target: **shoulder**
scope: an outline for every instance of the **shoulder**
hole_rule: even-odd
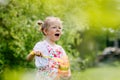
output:
[[[67,56],[66,53],[66,52],[62,46],[61,45],[57,45],[59,49],[62,54],[62,56]]]
[[[56,44],[57,48],[63,49],[61,45]]]
[[[42,45],[43,43],[43,41],[40,41],[36,43],[35,46],[38,45]]]
[[[44,41],[40,41],[35,44],[35,46],[40,46],[45,45],[45,41],[43,40]]]
[[[61,51],[65,52],[64,48],[60,45],[57,45],[57,46]]]

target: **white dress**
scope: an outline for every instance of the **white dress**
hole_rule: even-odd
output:
[[[58,73],[58,64],[60,64],[51,58],[55,58],[60,58],[64,56],[66,56],[66,54],[64,50],[61,46],[57,45],[55,45],[57,46],[53,48],[48,42],[44,40],[45,41],[43,41],[36,43],[36,44],[33,49],[35,51],[39,51],[45,56],[49,56],[50,58],[46,58],[37,56],[35,56],[35,64],[38,70],[36,80],[59,80],[57,79]]]

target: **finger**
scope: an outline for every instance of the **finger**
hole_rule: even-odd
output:
[[[43,57],[42,53],[40,53],[40,56]]]
[[[39,52],[37,51],[35,52],[38,57],[39,53],[38,55]]]
[[[35,54],[37,56],[42,56],[41,52],[40,51],[36,51]]]
[[[40,52],[36,53],[39,54],[37,55],[41,57],[41,53]]]
[[[38,56],[43,57],[42,53],[40,52],[38,52]]]

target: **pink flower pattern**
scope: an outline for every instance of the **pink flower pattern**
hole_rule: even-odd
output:
[[[54,49],[48,45],[47,44],[47,49],[49,53],[51,58],[61,58],[62,52],[60,47],[58,47],[55,49]],[[58,65],[59,63],[55,61],[54,61],[51,59],[49,59],[49,64],[51,68],[52,69],[58,67]]]

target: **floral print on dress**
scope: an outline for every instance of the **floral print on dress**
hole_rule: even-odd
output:
[[[62,49],[59,47],[54,50],[53,48],[48,45],[47,48],[48,51],[51,56],[50,57],[54,58],[52,57],[59,58],[60,58],[62,53],[60,50]]]
[[[58,62],[53,60],[52,58],[61,58],[62,52],[59,50],[61,50],[60,47],[58,47],[55,49],[54,50],[51,46],[50,48],[50,45],[47,45],[47,49],[51,58],[50,60],[49,58],[49,64],[51,68],[51,69],[56,68],[58,68],[59,63]]]

